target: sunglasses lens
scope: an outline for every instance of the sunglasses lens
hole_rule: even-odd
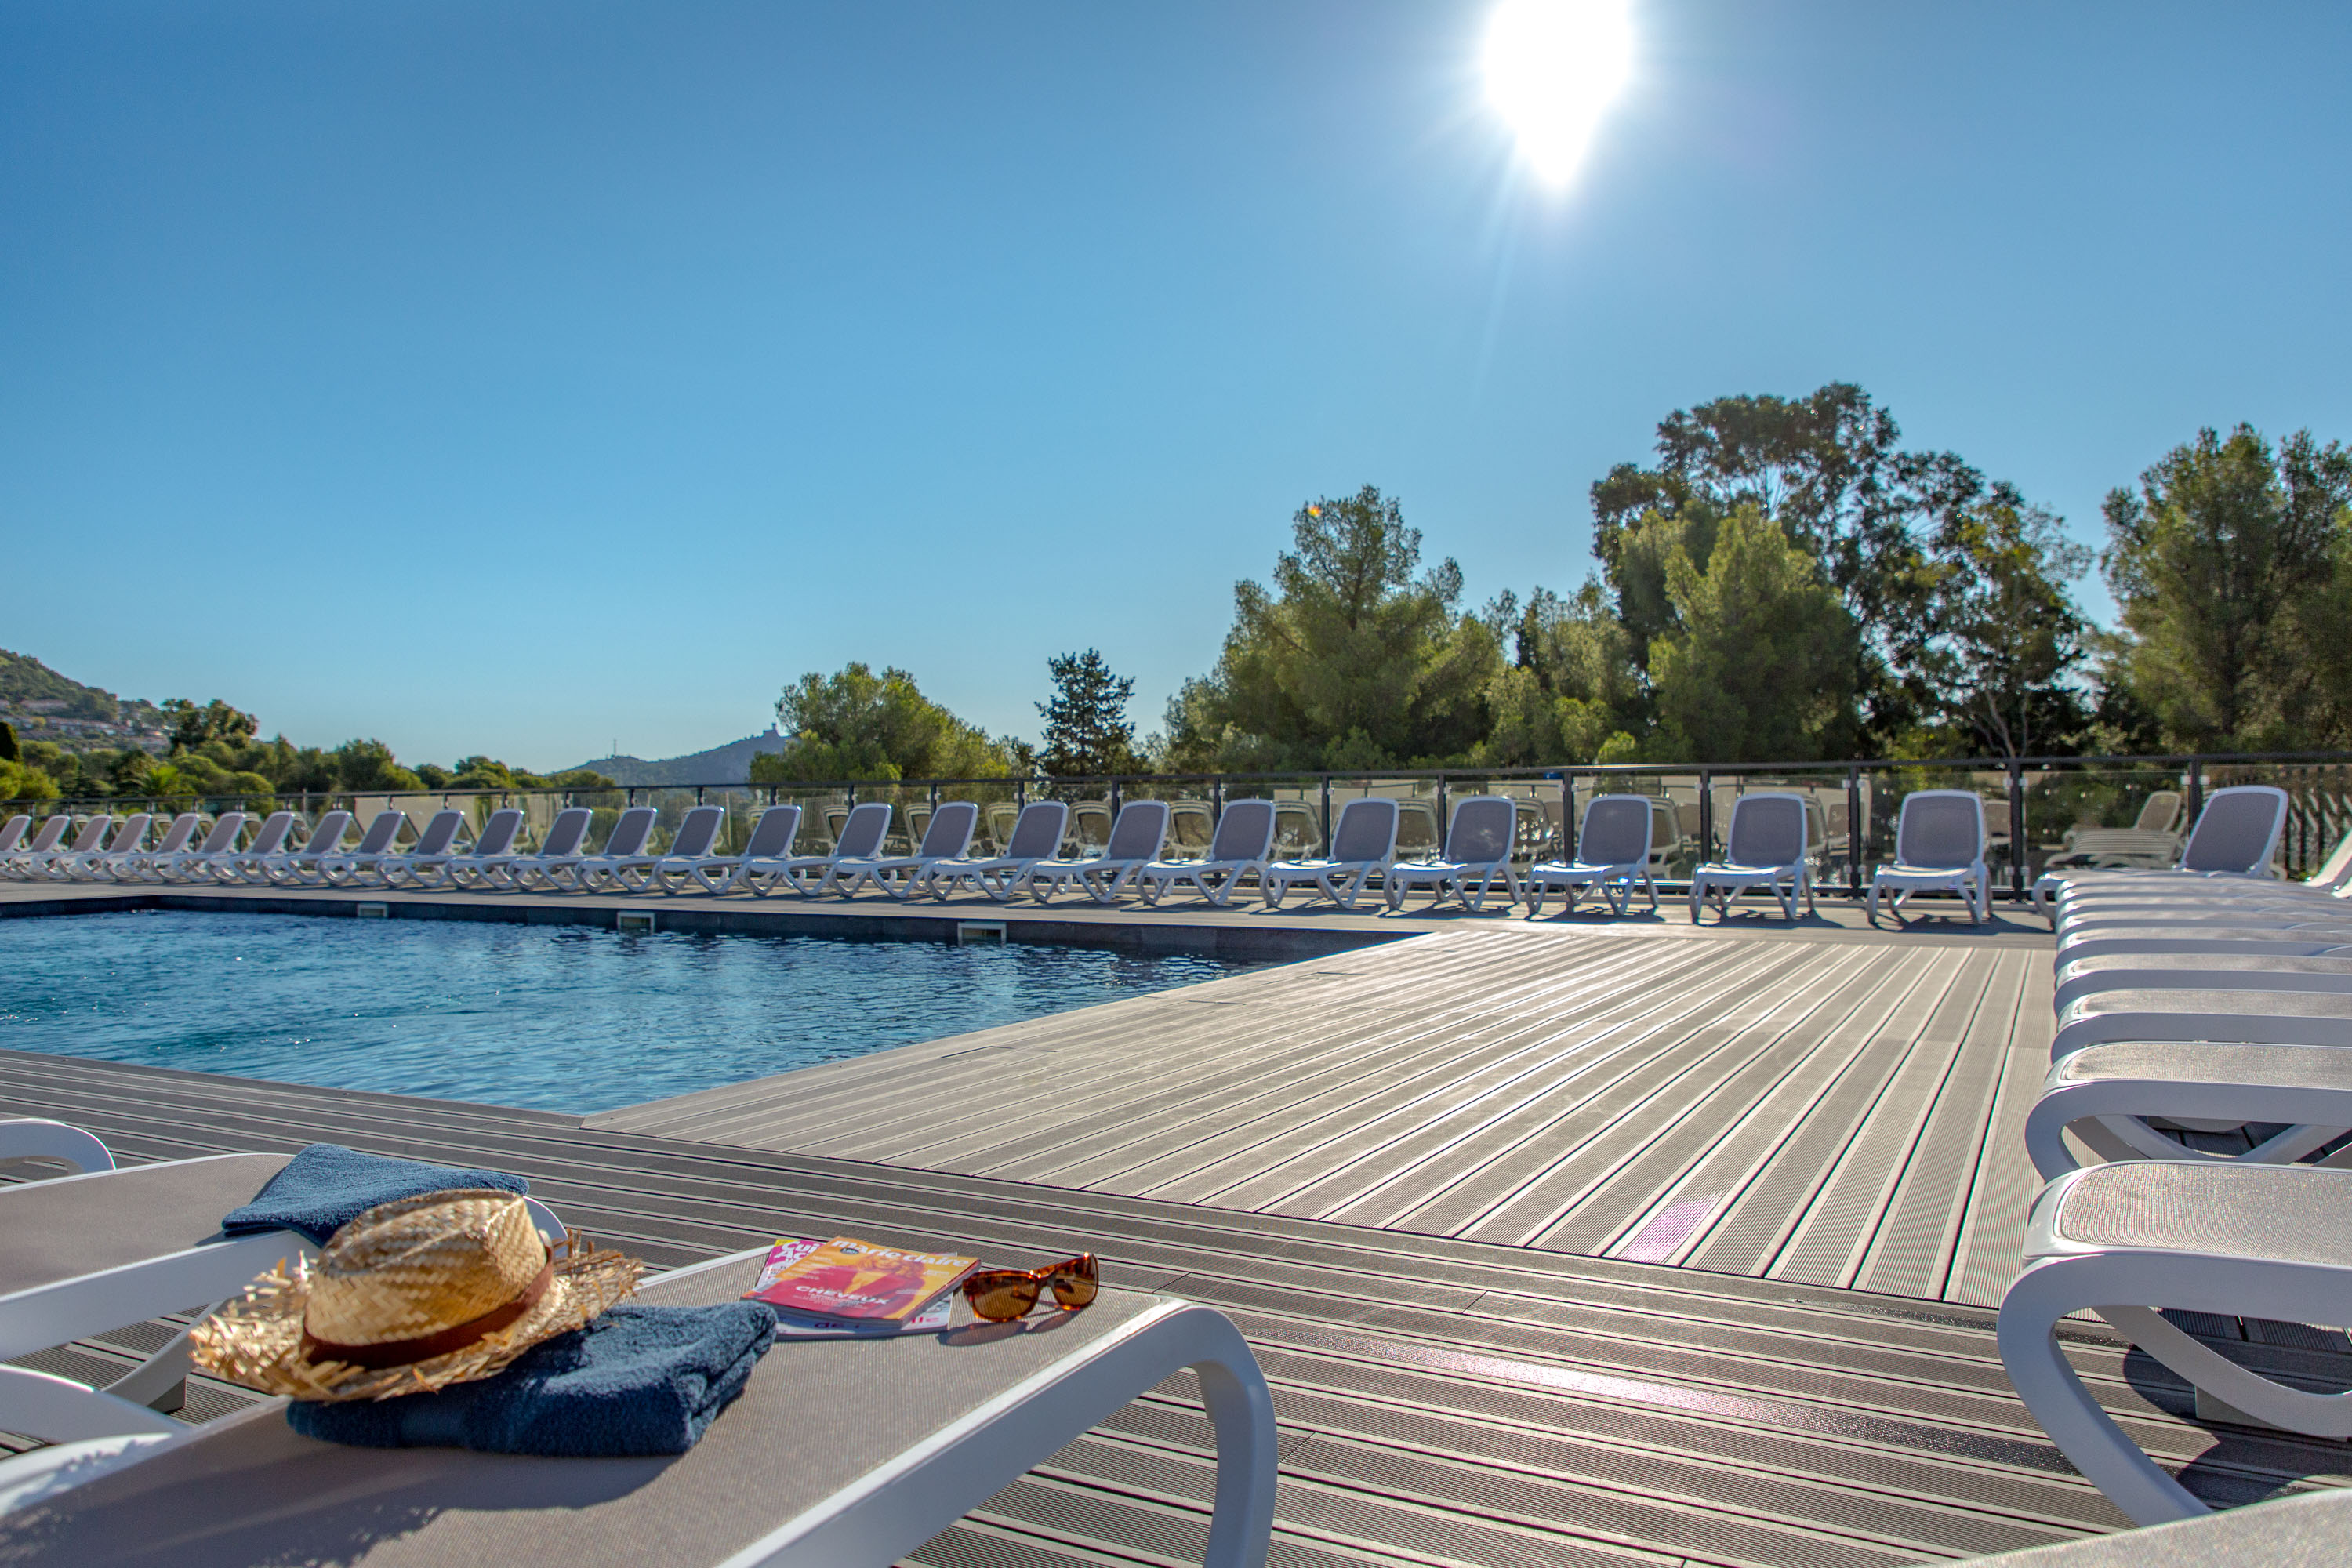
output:
[[[1091,1304],[1098,1292],[1098,1271],[1096,1258],[1091,1255],[1085,1255],[1051,1271],[1050,1280],[1057,1303],[1065,1310],[1075,1310]]]
[[[975,1315],[986,1321],[1007,1321],[1019,1318],[1033,1310],[1039,1299],[1041,1281],[1022,1276],[1010,1277],[978,1277],[966,1283],[965,1293]]]

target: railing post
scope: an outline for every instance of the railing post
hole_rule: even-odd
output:
[[[1865,843],[1865,820],[1863,814],[1860,766],[1850,762],[1847,778],[1848,831],[1848,885],[1850,897],[1859,899],[1863,894],[1863,864]]]
[[[1713,820],[1711,772],[1702,767],[1698,773],[1699,840],[1697,850],[1697,864],[1706,864],[1714,859],[1713,846]]]
[[[1436,789],[1436,810],[1438,821],[1438,833],[1442,854],[1442,847],[1449,822],[1449,779],[1442,773],[1438,778]]]
[[[1328,855],[1331,833],[1331,808],[1330,778],[1327,775],[1320,781],[1320,828],[1324,851]]]
[[[704,785],[695,785],[696,804],[698,807],[704,804]]]
[[[1223,805],[1222,776],[1212,778],[1213,837],[1215,825],[1221,822]]]
[[[2202,757],[2192,756],[2189,759],[2186,768],[2186,817],[2191,831],[2202,808]]]
[[[2025,898],[2027,858],[2030,850],[2024,787],[2021,764],[2013,756],[2008,763],[2008,781],[2011,858],[2011,889],[2013,901]]]
[[[1121,806],[1123,795],[1120,780],[1114,776],[1109,782],[1108,795],[1109,804],[1114,818]]]

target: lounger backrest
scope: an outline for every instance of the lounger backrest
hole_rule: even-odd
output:
[[[1460,801],[1454,807],[1444,847],[1444,858],[1451,862],[1472,865],[1490,865],[1508,858],[1514,844],[1517,820],[1517,803],[1503,796],[1475,796]]]
[[[524,812],[515,808],[502,808],[494,812],[486,823],[475,844],[473,853],[482,857],[503,856],[510,853],[524,822]]]
[[[2352,832],[2347,832],[2337,843],[2322,865],[2304,879],[2305,884],[2315,888],[2333,889],[2352,875]]]
[[[1112,827],[1103,858],[1118,861],[1148,861],[1157,858],[1165,842],[1169,816],[1168,804],[1162,800],[1131,801],[1123,805]]]
[[[609,858],[624,858],[642,855],[658,816],[653,807],[633,806],[623,811],[607,839],[602,854]]]
[[[27,848],[30,853],[45,853],[54,849],[71,824],[71,816],[60,814],[47,818]]]
[[[971,802],[949,802],[939,806],[926,827],[917,854],[923,858],[952,858],[963,855],[978,825],[979,805]]]
[[[156,854],[172,855],[181,853],[194,836],[200,820],[198,814],[189,812],[177,815],[171,823],[157,847]]]
[[[1265,859],[1270,853],[1276,825],[1276,811],[1273,801],[1252,799],[1228,803],[1219,819],[1207,857],[1210,861],[1245,863]]]
[[[1646,862],[1650,854],[1654,813],[1651,797],[1637,795],[1607,795],[1595,797],[1588,805],[1582,819],[1576,849],[1577,860],[1588,865],[1627,865]]]
[[[291,811],[281,810],[270,814],[262,823],[247,852],[255,855],[272,855],[279,852],[293,828],[295,817]]]
[[[1905,798],[1898,819],[1895,859],[1901,866],[1924,869],[1960,869],[1972,866],[1982,857],[1985,833],[1982,798],[1970,791],[1930,790],[1915,792]]]
[[[1068,806],[1061,801],[1036,801],[1024,806],[1005,844],[1004,858],[1018,860],[1036,860],[1053,858],[1061,844],[1067,826]]]
[[[778,858],[789,855],[799,828],[803,808],[797,805],[776,805],[766,808],[757,821],[743,853],[746,858]]]
[[[1367,796],[1346,803],[1333,829],[1328,858],[1335,861],[1353,863],[1388,860],[1393,857],[1399,817],[1398,802],[1391,797]]]
[[[0,854],[15,852],[23,841],[31,823],[30,815],[19,814],[10,817],[4,826],[0,826]]]
[[[887,834],[893,809],[887,802],[869,802],[855,806],[845,821],[836,838],[835,855],[840,858],[859,859],[874,858]]]
[[[2183,795],[2175,791],[2160,791],[2151,794],[2143,805],[2134,825],[2134,831],[2168,833],[2176,830],[2183,804]]]
[[[546,858],[570,858],[577,856],[593,820],[593,810],[585,807],[569,807],[560,811],[551,824],[549,831],[540,847],[540,855]]]
[[[724,823],[724,807],[701,805],[688,811],[670,847],[669,853],[673,857],[696,858],[709,856]]]
[[[2290,805],[2285,792],[2273,786],[2248,785],[2219,789],[2207,798],[2181,857],[2180,867],[2188,871],[2260,872],[2272,859]]]
[[[1747,867],[1777,867],[1795,865],[1806,858],[1808,843],[1807,822],[1803,798],[1793,794],[1771,792],[1744,795],[1735,801],[1727,842],[1726,858],[1732,865]]]
[[[397,834],[407,819],[400,810],[388,809],[376,814],[354,852],[361,855],[382,855],[390,851]]]
[[[107,851],[112,854],[127,853],[139,847],[152,819],[151,814],[138,813],[124,820]]]
[[[105,835],[114,820],[110,813],[89,817],[82,830],[70,844],[68,852],[76,854],[89,853],[99,849],[104,842]]]
[[[352,820],[352,812],[335,809],[324,815],[300,851],[302,855],[314,856],[331,853],[339,847]]]
[[[465,813],[452,809],[438,812],[430,819],[411,853],[412,858],[433,858],[447,854],[465,824]]]
[[[229,851],[248,818],[245,813],[232,811],[221,814],[198,847],[197,853],[207,856],[222,855]]]

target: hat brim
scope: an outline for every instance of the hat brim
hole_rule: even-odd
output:
[[[378,1400],[435,1390],[494,1375],[537,1344],[583,1326],[634,1291],[641,1263],[614,1250],[589,1248],[583,1243],[557,1261],[546,1295],[522,1318],[457,1351],[405,1365],[374,1369],[313,1358],[306,1352],[303,1321],[310,1293],[308,1269],[288,1273],[283,1266],[254,1282],[242,1299],[221,1309],[190,1331],[191,1354],[197,1367],[211,1375],[266,1394],[317,1402]]]

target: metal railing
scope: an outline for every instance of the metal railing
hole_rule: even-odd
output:
[[[579,805],[592,809],[591,842],[599,842],[625,806],[651,805],[658,816],[652,849],[663,849],[688,808],[715,803],[729,807],[719,853],[739,853],[762,807],[792,800],[804,806],[797,849],[824,853],[852,805],[879,799],[894,805],[893,850],[913,845],[943,799],[974,800],[982,805],[977,847],[1001,847],[1022,806],[1034,797],[1064,798],[1073,806],[1066,852],[1100,852],[1118,806],[1130,798],[1170,801],[1171,857],[1202,854],[1228,800],[1273,799],[1277,810],[1277,857],[1302,858],[1321,850],[1344,801],[1361,795],[1391,795],[1401,803],[1400,859],[1435,858],[1454,800],[1478,794],[1504,795],[1520,802],[1516,858],[1524,863],[1570,853],[1582,808],[1600,794],[1635,794],[1654,802],[1653,870],[1662,883],[1686,883],[1694,866],[1719,857],[1732,799],[1759,788],[1790,791],[1806,798],[1817,879],[1822,891],[1860,896],[1873,864],[1890,859],[1901,800],[1916,788],[1969,788],[1987,801],[1988,861],[2007,896],[2017,899],[2051,865],[2167,865],[2174,857],[2207,792],[2226,784],[2269,783],[2286,788],[2294,805],[2278,857],[2286,876],[2306,875],[2352,826],[2352,752],[1894,760],[1723,765],[1620,764],[1511,769],[1409,769],[1274,773],[1181,773],[617,786],[614,788],[295,792],[268,796],[131,796],[9,804],[11,812],[109,814],[293,810],[308,824],[331,808],[352,811],[357,833],[380,810],[401,810],[407,842],[435,811],[460,809],[477,827],[494,809],[513,805],[525,811],[524,846],[535,845],[560,809]]]

